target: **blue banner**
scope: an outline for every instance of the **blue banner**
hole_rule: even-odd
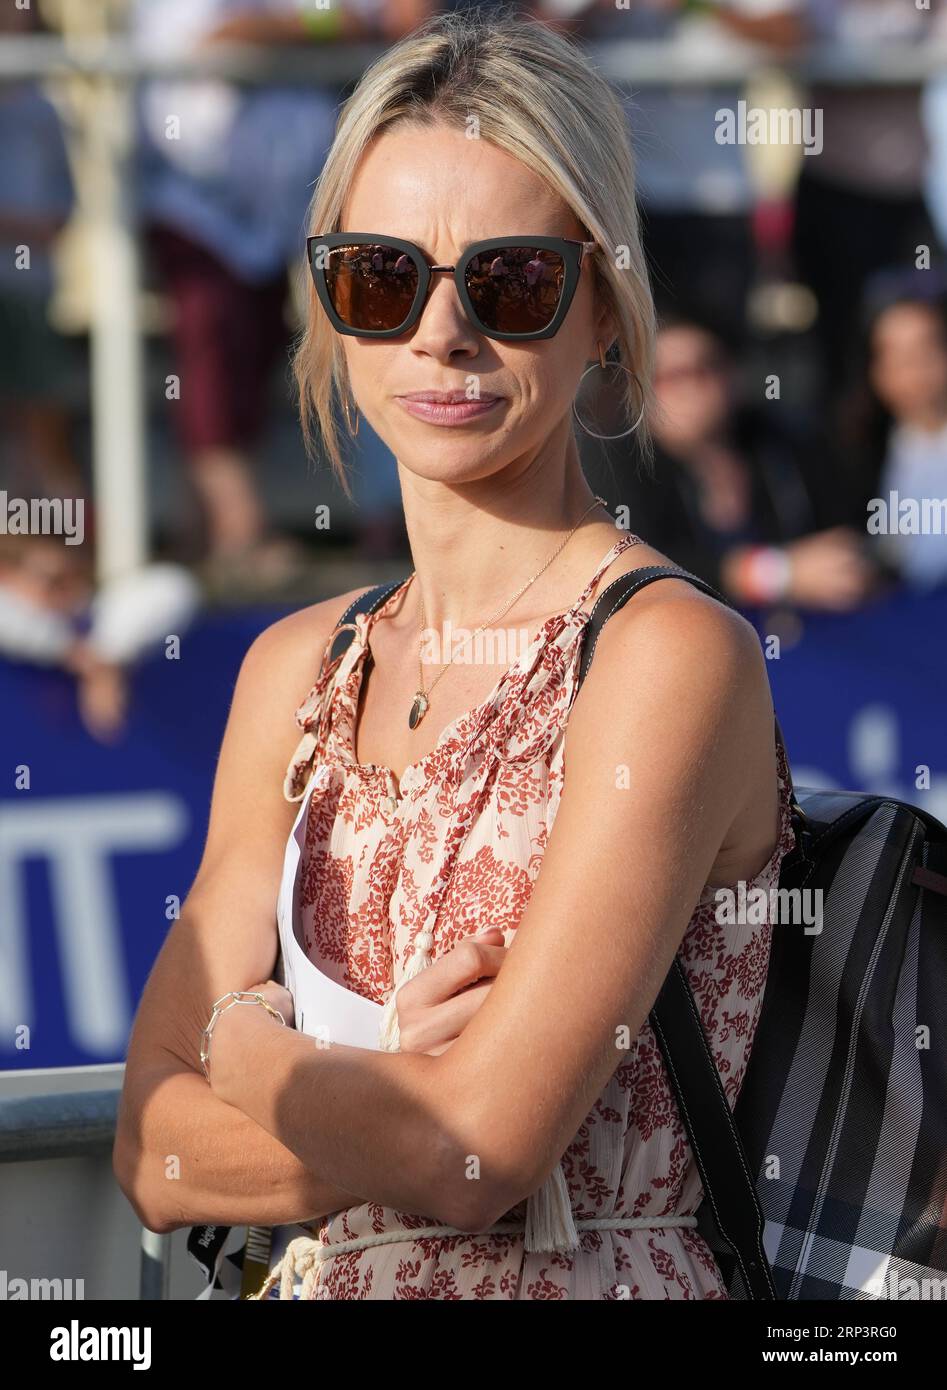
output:
[[[122,1061],[136,1004],[176,909],[187,896],[203,850],[216,760],[240,662],[253,637],[284,611],[256,611],[204,617],[183,636],[179,661],[157,656],[134,673],[128,729],[113,747],[97,743],[85,732],[77,716],[74,682],[62,673],[0,663],[3,769],[0,791],[0,1069]],[[924,597],[894,596],[852,616],[812,615],[781,628],[770,617],[749,614],[763,641],[776,706],[797,783],[883,791],[921,806],[947,822],[947,723],[943,714],[947,682],[947,591]]]
[[[133,672],[126,732],[111,746],[95,741],[85,730],[78,716],[74,680],[62,672],[0,662],[2,785],[0,789],[0,1069],[44,1067],[123,1060],[133,1017],[148,974],[173,919],[173,902],[185,900],[202,855],[217,756],[240,663],[255,635],[286,610],[210,616],[197,621],[181,636],[180,659],[168,660],[160,652]]]

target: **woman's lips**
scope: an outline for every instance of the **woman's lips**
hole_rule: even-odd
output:
[[[411,415],[437,425],[460,425],[486,414],[501,404],[503,397],[483,397],[479,399],[470,399],[462,398],[455,400],[422,399],[415,396],[398,396],[396,398],[401,406]]]

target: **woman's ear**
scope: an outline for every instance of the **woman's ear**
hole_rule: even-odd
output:
[[[595,339],[596,345],[600,340],[604,345],[606,355],[618,336],[617,323],[609,306],[603,304],[599,311],[595,324]],[[597,347],[593,355],[597,357]]]

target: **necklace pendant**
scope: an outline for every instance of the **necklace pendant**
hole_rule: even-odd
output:
[[[423,718],[428,708],[429,703],[427,698],[422,691],[417,692],[410,711],[408,720],[409,726],[412,730],[416,728]]]

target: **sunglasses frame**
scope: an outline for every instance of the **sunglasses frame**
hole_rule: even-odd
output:
[[[457,292],[469,320],[479,334],[500,341],[531,341],[553,337],[562,325],[578,285],[580,270],[587,254],[598,248],[596,242],[544,236],[497,237],[477,241],[468,245],[455,265],[439,265],[428,262],[421,248],[411,242],[382,234],[339,232],[306,237],[307,259],[319,299],[334,329],[341,334],[370,339],[395,339],[415,328],[425,307],[432,277],[436,273],[452,273]],[[525,333],[513,333],[490,329],[482,323],[476,313],[465,283],[465,272],[472,257],[484,251],[513,246],[555,251],[562,256],[564,268],[563,288],[554,316],[544,329]],[[346,245],[375,245],[389,246],[410,256],[418,272],[418,285],[414,300],[404,321],[394,329],[368,330],[355,328],[342,322],[331,301],[325,267],[316,265],[316,250],[323,247],[330,251]]]

